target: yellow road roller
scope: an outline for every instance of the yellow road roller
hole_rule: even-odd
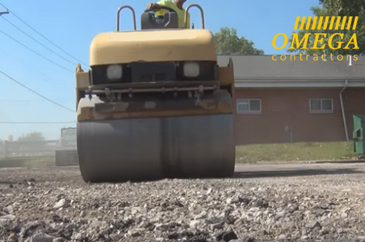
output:
[[[203,9],[197,4],[192,4],[186,8],[185,21],[185,28],[179,28],[177,14],[173,9],[162,7],[167,10],[163,18],[155,17],[154,11],[145,11],[141,16],[141,30],[136,29],[135,9],[127,5],[120,7],[117,12],[117,31],[101,33],[94,37],[90,46],[90,70],[84,71],[79,63],[76,69],[77,135],[77,147],[80,171],[84,182],[110,182],[143,181],[170,178],[221,178],[233,176],[235,164],[235,148],[233,128],[233,113],[234,77],[232,59],[223,67],[218,66],[213,34],[205,28]],[[134,31],[120,31],[120,13],[124,8],[132,11]],[[187,14],[193,6],[200,10],[202,23],[200,29],[187,26]]]

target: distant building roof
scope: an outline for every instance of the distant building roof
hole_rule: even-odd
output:
[[[302,55],[302,61],[299,55],[286,55],[286,61],[280,60],[280,54],[274,57],[278,61],[274,61],[272,55],[238,55],[236,56],[218,56],[218,64],[221,66],[227,66],[230,57],[232,58],[234,66],[235,84],[236,87],[330,87],[342,87],[346,81],[350,82],[349,86],[360,87],[365,87],[365,56],[352,57],[352,66],[349,65],[348,55],[344,55],[342,61],[337,60],[337,56],[333,56],[331,62],[331,56],[327,56],[327,61],[322,61],[322,56],[318,56],[318,60],[314,60],[314,56],[308,56]]]
[[[284,61],[280,60],[280,54],[274,57],[277,61],[272,60],[272,55],[265,55],[259,56],[251,55],[242,55],[238,56],[218,56],[218,63],[220,66],[224,66],[228,64],[229,57],[232,57],[235,68],[235,74],[236,80],[253,79],[274,79],[278,78],[283,79],[357,79],[365,79],[365,56],[357,56],[357,61],[355,61],[356,58],[352,57],[352,66],[349,66],[348,56],[344,55],[342,61],[338,61],[336,56],[332,57],[334,61],[331,61],[331,57],[327,55],[327,61],[323,61],[321,56],[319,56],[317,61],[313,60],[313,56],[307,58],[304,54],[301,61],[299,55],[295,55],[295,61],[293,55],[286,55],[286,60]]]

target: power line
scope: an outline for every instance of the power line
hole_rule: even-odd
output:
[[[60,104],[42,95],[26,86],[15,79],[8,75],[2,71],[0,69],[0,73],[7,77],[11,80],[33,93],[52,103],[64,109],[72,112],[75,113],[75,111]]]
[[[0,99],[0,102],[16,103],[23,103],[38,102],[42,100],[21,100],[17,99],[19,100],[5,99]]]
[[[28,24],[27,22],[23,20],[12,11],[10,10],[5,6],[1,3],[0,4],[0,5],[7,9],[13,15],[26,25],[41,36],[57,48],[72,58],[84,65],[88,66],[88,65],[84,63],[64,50],[60,47],[58,46],[54,43],[39,32]]]
[[[0,121],[1,124],[57,124],[72,123],[76,123],[76,121],[72,121],[58,122],[14,122],[8,121],[10,122],[4,121]]]
[[[12,58],[26,66],[30,67],[30,64],[22,59],[20,59],[11,54],[5,50],[3,49],[5,48],[1,48],[0,50],[1,54],[6,54],[11,58]],[[44,79],[44,81],[48,81],[48,78],[47,78],[45,73],[41,72],[40,70],[35,68],[32,66],[31,65],[31,70],[37,72],[38,72],[38,74],[42,75]]]
[[[28,47],[17,40],[4,32],[5,31],[0,30],[1,34],[2,33],[8,37],[24,47],[29,50],[41,57],[58,66],[70,72],[74,72],[69,69],[57,63],[37,52]]]
[[[39,44],[50,51],[58,56],[71,64],[76,65],[75,63],[67,59],[55,52],[51,49],[46,46],[31,36],[20,28],[18,27],[14,24],[2,16],[0,15],[3,19],[4,20],[17,29],[27,36],[32,39]]]

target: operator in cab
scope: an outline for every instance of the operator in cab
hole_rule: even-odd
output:
[[[175,10],[178,16],[179,22],[179,28],[185,28],[184,22],[185,14],[185,10],[183,6],[186,1],[187,0],[160,0],[159,2],[155,3],[149,3],[147,6],[147,10],[159,9],[159,6],[165,6]],[[163,18],[164,14],[169,11],[165,9],[161,9],[155,12],[155,14],[157,18],[159,17]],[[188,12],[187,19],[187,28],[190,28],[190,15]]]

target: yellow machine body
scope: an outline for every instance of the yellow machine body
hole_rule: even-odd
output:
[[[90,47],[90,71],[84,71],[79,64],[76,69],[76,89],[78,129],[78,152],[80,169],[84,180],[97,182],[110,181],[142,180],[166,177],[190,177],[231,176],[234,171],[233,111],[234,79],[232,60],[223,67],[218,66],[213,35],[208,29],[183,29],[171,28],[169,29],[151,29],[120,32],[110,32],[98,34],[92,41]],[[113,81],[108,80],[109,66],[123,66],[113,68],[114,72],[121,71],[120,77]],[[188,76],[188,64],[191,70],[200,74],[195,77]],[[202,14],[202,23],[204,27],[203,11],[199,5],[193,4],[188,9],[193,6],[198,7]],[[118,21],[121,8],[129,8],[135,16],[134,11],[129,5],[118,9]],[[191,150],[196,148],[194,156]]]
[[[215,44],[213,39],[213,35],[209,30],[201,29],[170,29],[158,31],[154,30],[150,31],[122,32],[101,33],[94,38],[91,44],[90,51],[90,66],[99,65],[140,62],[188,61],[216,61],[215,48]]]

